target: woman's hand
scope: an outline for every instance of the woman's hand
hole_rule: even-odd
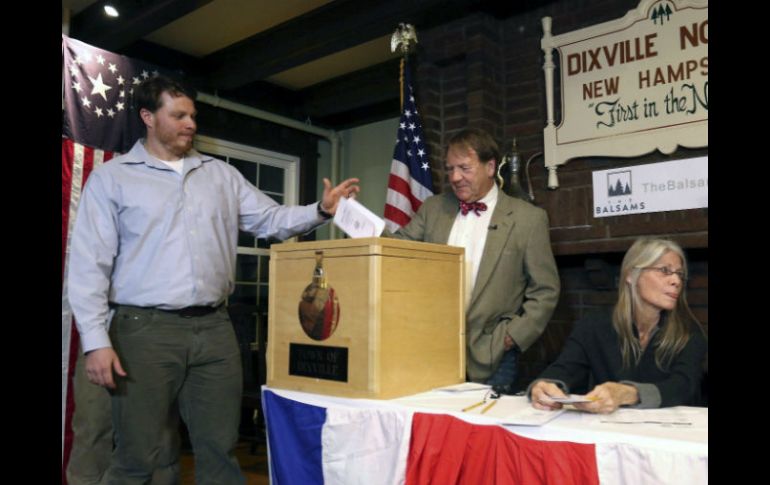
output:
[[[549,398],[554,397],[566,397],[563,391],[556,385],[550,382],[544,380],[540,380],[535,383],[531,390],[531,403],[534,408],[544,410],[557,410],[563,408],[561,403],[554,402]]]
[[[634,386],[612,382],[606,382],[595,387],[590,393],[586,394],[586,398],[591,398],[592,402],[574,404],[575,408],[584,411],[593,413],[606,414],[612,413],[622,405],[631,405],[639,402],[638,390]]]

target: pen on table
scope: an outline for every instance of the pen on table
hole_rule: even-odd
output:
[[[480,414],[484,414],[485,413],[494,406],[497,402],[497,400],[494,400],[484,408],[480,413]]]
[[[472,405],[462,409],[461,412],[465,412],[473,409],[484,404],[485,402],[486,401],[481,401]]]

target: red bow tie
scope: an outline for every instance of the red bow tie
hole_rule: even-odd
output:
[[[471,211],[476,212],[474,213],[478,216],[482,215],[479,213],[487,210],[487,205],[482,202],[473,202],[467,203],[460,200],[460,210],[463,215],[467,215]]]

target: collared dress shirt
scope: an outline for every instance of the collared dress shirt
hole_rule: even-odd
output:
[[[175,309],[196,305],[217,305],[224,301],[234,287],[234,275],[239,228],[261,238],[284,239],[313,229],[325,220],[317,213],[316,204],[290,207],[280,205],[252,185],[233,167],[219,160],[192,150],[185,155],[182,175],[148,154],[140,139],[128,153],[100,166],[93,171],[85,186],[72,235],[68,277],[68,298],[74,314],[85,352],[111,346],[108,334],[109,316],[108,302],[126,305]]]
[[[483,253],[492,214],[496,205],[498,193],[498,187],[494,183],[489,192],[478,202],[486,203],[487,209],[477,215],[472,210],[465,215],[458,211],[447,242],[448,245],[461,247],[465,248],[466,276],[465,307],[468,307],[473,291],[480,263]]]

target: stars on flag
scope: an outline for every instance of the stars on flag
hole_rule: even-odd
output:
[[[415,157],[420,157],[419,168],[423,171],[429,171],[430,167],[428,162],[423,160],[427,154],[427,151],[422,143],[421,128],[416,107],[413,105],[414,101],[414,95],[409,95],[409,102],[402,112],[402,120],[399,124],[399,135],[403,136],[402,140],[405,145],[407,159]],[[401,141],[397,137],[396,144],[398,145]],[[410,85],[409,90],[413,90]],[[414,115],[415,119],[411,120]]]
[[[159,75],[157,70],[144,69],[137,75],[127,66],[121,66],[120,60],[112,61],[104,54],[99,53],[94,55],[84,48],[79,48],[77,52],[73,54],[69,63],[65,68],[71,77],[69,84],[70,88],[78,93],[81,105],[87,112],[99,118],[106,115],[110,118],[114,118],[117,113],[126,110],[126,89],[117,89],[129,85],[128,95],[133,92],[133,87],[150,77]]]
[[[62,35],[62,52],[63,112],[62,135],[84,145],[112,152],[127,152],[138,138],[144,135],[144,125],[131,109],[131,95],[134,88],[143,81],[159,74],[155,66],[98,48]]]
[[[90,95],[96,94],[100,94],[105,101],[107,101],[106,91],[113,88],[104,83],[102,79],[102,75],[100,72],[96,78],[88,77],[92,84],[93,88]]]
[[[74,55],[67,69],[71,77],[70,88],[80,95],[81,105],[86,111],[100,118],[106,115],[110,118],[114,118],[117,111],[122,111],[126,105],[116,99],[123,96],[123,92],[113,93],[109,92],[124,82],[117,63],[107,61],[104,55],[100,54],[93,55],[83,48],[81,51]],[[91,88],[89,93],[88,86]]]

